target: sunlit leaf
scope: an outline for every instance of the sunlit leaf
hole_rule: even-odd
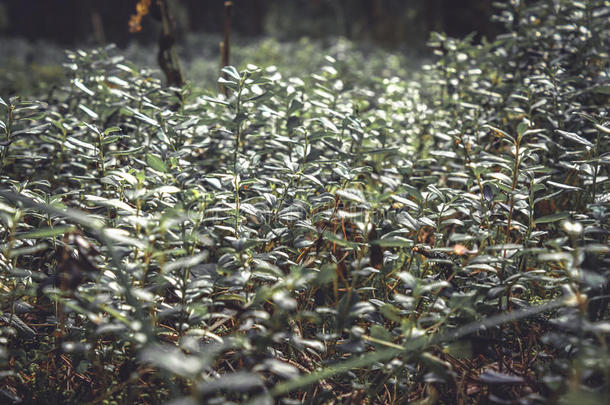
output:
[[[594,146],[591,142],[573,132],[564,131],[560,130],[556,130],[556,133],[560,134],[563,137],[569,140],[591,148],[595,147]]]
[[[164,173],[168,172],[168,168],[167,167],[161,158],[155,155],[148,153],[146,156],[146,161],[149,166],[153,169]]]

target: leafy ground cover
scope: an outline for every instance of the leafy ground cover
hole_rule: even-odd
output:
[[[237,36],[232,39],[230,61],[240,70],[246,69],[248,63],[263,67],[277,66],[284,77],[300,77],[320,70],[326,64],[325,55],[333,55],[340,59],[349,54],[350,61],[367,70],[368,75],[380,77],[407,77],[408,73],[422,64],[422,55],[407,49],[389,51],[370,44],[356,44],[342,38],[331,38],[324,40],[315,40],[303,38],[293,42],[284,42],[272,37],[254,38],[241,38]],[[65,61],[64,50],[56,45],[43,42],[30,43],[22,39],[4,38],[0,42],[0,54],[7,56],[0,59],[0,76],[4,79],[0,83],[0,93],[5,98],[15,95],[28,99],[40,94],[47,95],[54,87],[58,87],[67,81],[70,75],[62,66]],[[219,43],[223,38],[217,35],[207,34],[187,34],[183,40],[175,44],[176,51],[179,56],[181,68],[191,84],[202,90],[216,91],[219,72]],[[129,65],[136,69],[140,66],[157,66],[157,45],[134,43],[122,49],[113,49],[113,54],[122,56]],[[153,70],[150,74],[154,77],[161,77],[161,73]]]
[[[39,101],[1,98],[0,147],[0,353],[3,402],[24,403],[408,403],[603,403],[610,393],[609,321],[608,172],[609,155],[608,96],[609,5],[603,0],[583,2],[551,1],[502,3],[497,18],[506,25],[506,33],[481,45],[436,34],[429,40],[439,60],[407,75],[395,56],[364,58],[360,53],[337,49],[320,70],[291,77],[274,67],[224,68],[221,94],[189,85],[182,89],[166,88],[151,72],[128,63],[111,48],[68,53],[67,82]]]

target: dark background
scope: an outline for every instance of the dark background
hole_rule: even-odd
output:
[[[272,36],[282,40],[293,40],[304,36],[319,38],[341,35],[356,41],[370,41],[391,46],[400,44],[422,49],[430,31],[443,31],[453,36],[462,36],[476,30],[480,35],[491,36],[498,29],[488,22],[493,9],[491,0],[234,0],[233,32],[244,37]],[[136,34],[128,33],[129,16],[135,13],[136,0],[0,0],[0,36],[25,38],[33,41],[42,39],[66,46],[113,42],[123,47],[130,41],[151,42],[156,40],[155,30],[159,27],[148,17],[144,18],[142,31]],[[191,32],[222,33],[224,0],[169,0],[181,36]]]

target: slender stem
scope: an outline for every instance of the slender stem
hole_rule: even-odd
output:
[[[225,10],[224,33],[224,37],[222,53],[222,61],[223,67],[229,66],[230,62],[230,43],[231,25],[231,21],[233,2],[231,1],[225,1],[224,4]]]
[[[102,177],[106,176],[105,175],[104,150],[103,152],[104,145],[103,143],[104,139],[104,135],[103,132],[98,130],[98,139],[99,147],[98,145],[99,152],[98,150],[100,165]]]
[[[233,169],[235,175],[237,172],[237,166],[240,148],[241,148],[242,122],[240,115],[241,111],[241,98],[245,79],[241,78],[239,85],[239,88],[236,99],[235,112],[235,118],[237,122],[237,125],[235,129],[234,148],[233,165]]]
[[[233,166],[233,181],[235,192],[235,220],[234,229],[235,237],[238,238],[239,232],[239,219],[240,199],[239,195],[240,179],[238,171],[238,162],[242,139],[242,120],[240,116],[241,110],[241,97],[245,82],[245,76],[241,78],[237,95],[235,107],[235,120],[237,121],[237,125],[235,129],[234,147]]]
[[[508,218],[507,222],[506,235],[506,243],[510,242],[509,241],[510,235],[510,230],[511,224],[514,208],[514,191],[517,187],[519,162],[520,144],[520,140],[517,136],[515,143],[515,157],[513,170],[512,183],[510,193],[510,200],[509,205],[510,209]],[[506,255],[506,250],[503,254]]]
[[[234,174],[233,185],[234,183],[235,193],[235,220],[234,229],[235,237],[238,238],[239,236],[239,220],[240,214],[239,216],[240,202],[239,192],[240,182],[239,176],[238,174]]]
[[[594,170],[592,184],[592,203],[595,203],[597,187],[597,179],[599,168],[599,147],[601,136],[601,132],[598,128],[596,141],[595,145],[594,150],[595,163],[593,168]]]

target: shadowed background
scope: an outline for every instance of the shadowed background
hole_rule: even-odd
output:
[[[475,42],[484,37],[493,37],[498,28],[489,22],[494,9],[488,0],[233,0],[230,63],[239,67],[248,62],[262,66],[277,65],[287,76],[299,72],[307,64],[313,72],[327,53],[340,52],[349,47],[352,53],[357,49],[367,58],[382,48],[406,56],[401,63],[416,63],[430,56],[426,43],[431,31],[441,31],[457,38],[476,31]],[[89,48],[113,43],[122,48],[121,54],[141,67],[158,68],[157,55],[161,24],[149,14],[142,19],[142,29],[135,33],[128,32],[130,17],[136,14],[137,0],[0,0],[0,78],[0,92],[3,96],[41,94],[64,80],[64,71],[61,65],[65,60],[64,49]],[[168,4],[175,23],[175,47],[185,78],[208,88],[215,87],[221,58],[219,45],[223,38],[225,14],[224,0],[169,0]]]
[[[492,11],[491,1],[485,0],[247,0],[234,0],[233,26],[235,33],[245,36],[273,36],[283,40],[292,40],[305,36],[315,38],[331,36],[343,36],[353,40],[373,41],[389,45],[406,45],[417,48],[421,48],[431,30],[444,31],[453,36],[461,36],[473,31],[486,35],[493,33],[494,28],[488,21]],[[86,43],[113,42],[123,47],[134,38],[143,41],[154,40],[146,21],[141,34],[133,35],[128,32],[129,16],[135,12],[136,0],[2,0],[0,4],[0,34],[5,37],[22,37],[31,40],[45,39],[67,46],[79,45]],[[176,0],[170,1],[179,32],[183,34],[191,32],[218,33],[222,31],[223,19],[223,0]]]

